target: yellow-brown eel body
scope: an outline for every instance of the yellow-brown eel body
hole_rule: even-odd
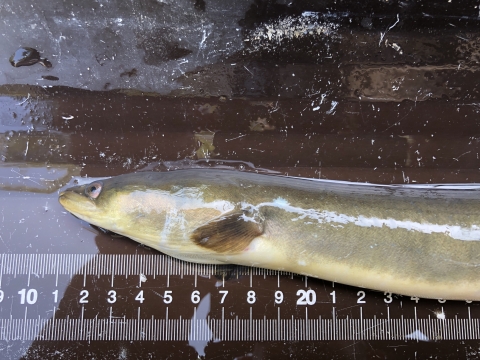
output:
[[[168,172],[147,172],[123,175],[68,189],[60,194],[59,202],[71,213],[83,220],[127,237],[179,259],[200,263],[219,264],[236,264],[288,271],[355,286],[399,294],[431,298],[461,300],[480,300],[480,186],[432,186],[424,188],[372,185],[263,175],[252,173],[207,169],[193,169]]]

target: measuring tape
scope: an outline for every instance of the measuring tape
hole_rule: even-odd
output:
[[[153,255],[73,254],[2,254],[0,258],[0,339],[28,341],[81,340],[230,341],[378,340],[480,340],[480,309],[478,304],[458,301],[427,300],[365,290],[297,275],[262,269],[237,266],[218,266],[188,263],[160,254]]]

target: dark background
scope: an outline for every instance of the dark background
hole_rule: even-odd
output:
[[[479,3],[472,1],[267,1],[155,0],[63,2],[59,0],[33,3],[21,0],[0,3],[0,248],[3,254],[61,253],[66,254],[155,254],[131,241],[112,237],[65,213],[57,202],[58,190],[75,181],[136,171],[161,171],[195,167],[221,167],[233,170],[376,183],[468,183],[480,181],[478,148],[480,99],[477,71],[480,59]],[[205,358],[356,358],[478,358],[479,340],[455,341],[432,339],[428,342],[406,341],[374,341],[210,342],[203,347]],[[174,358],[195,358],[201,354],[185,342],[83,342],[67,341],[55,342],[2,340],[0,344],[4,358]],[[419,316],[425,318],[442,308],[448,318],[466,318],[467,303],[459,302],[415,301],[397,296],[390,307],[397,315],[412,319],[414,302]],[[25,308],[18,306],[17,290],[24,286],[25,278],[5,278],[2,287],[7,294],[1,305],[1,319],[23,318]],[[79,306],[76,300],[83,278],[62,279],[59,317],[78,317]],[[21,46],[35,48],[52,63],[51,69],[38,64],[13,68],[8,58]],[[343,298],[339,316],[358,319],[357,288],[339,287],[337,296]],[[385,316],[383,295],[367,291],[365,313],[368,318]],[[304,283],[303,277],[296,277],[281,290],[292,296]],[[259,277],[256,288],[275,289],[276,277]],[[243,277],[226,282],[241,295],[249,280]],[[249,307],[239,301],[229,305],[236,314],[248,314]],[[331,284],[312,279],[309,286],[329,293]],[[191,278],[178,280],[178,289],[190,295]],[[282,312],[286,318],[304,311],[293,303]],[[103,301],[90,302],[91,317],[102,311]],[[317,303],[314,311],[331,313],[332,303]],[[29,311],[43,317],[52,316],[50,306]],[[97,291],[108,289],[108,279],[102,278],[94,284]],[[216,278],[201,283],[202,292],[215,288]],[[176,310],[190,318],[194,309],[189,305]],[[51,292],[46,280],[38,280],[38,287]],[[256,317],[272,312],[256,306]],[[478,317],[477,304],[470,304],[473,316]],[[155,313],[155,306],[146,310]]]

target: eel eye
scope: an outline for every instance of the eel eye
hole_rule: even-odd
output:
[[[102,190],[103,186],[104,185],[100,182],[96,182],[89,184],[85,189],[85,193],[88,197],[92,199],[96,199],[100,194]]]

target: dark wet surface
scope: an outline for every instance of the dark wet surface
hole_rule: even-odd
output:
[[[141,307],[141,319],[165,319],[167,307],[170,319],[191,319],[198,307],[199,316],[230,319],[277,319],[279,307],[284,320],[307,317],[331,319],[334,307],[337,319],[386,319],[387,307],[391,318],[418,319],[479,319],[480,307],[475,303],[437,301],[394,296],[390,304],[384,295],[365,290],[365,303],[359,303],[358,289],[300,277],[282,275],[280,287],[276,275],[246,275],[247,269],[221,268],[209,276],[173,275],[167,284],[165,275],[147,279],[144,304],[134,300],[138,293],[138,276],[117,276],[113,288],[110,276],[83,275],[93,259],[77,265],[79,274],[31,277],[7,274],[5,258],[14,254],[140,254],[154,256],[158,254],[129,240],[106,234],[66,213],[57,202],[58,191],[68,184],[135,171],[162,171],[201,166],[326,179],[381,183],[479,183],[480,90],[476,76],[480,59],[478,4],[473,2],[410,2],[258,1],[135,1],[67,3],[56,1],[43,5],[19,1],[0,4],[0,46],[4,55],[0,65],[0,248],[3,255],[0,319],[52,319],[54,307],[56,319],[111,319],[110,306],[114,317],[136,320]],[[0,343],[5,358],[74,358],[80,357],[135,358],[237,358],[316,357],[329,358],[476,358],[479,351],[478,338],[471,340],[353,340],[227,341],[214,337],[194,343],[184,340],[117,340],[45,341],[47,328],[40,328],[35,342],[23,333],[12,339],[13,329],[2,325]],[[33,47],[55,64],[52,68],[37,66],[13,68],[8,59],[21,44]],[[298,289],[314,290],[318,296],[315,306],[296,305]],[[167,289],[173,291],[174,303],[166,306],[162,297]],[[246,302],[249,289],[257,291],[258,301],[253,305]],[[112,288],[118,293],[118,302],[111,306],[106,300]],[[28,304],[28,289],[40,292],[34,304]],[[195,306],[191,300],[193,290],[198,288],[202,302]],[[286,300],[278,307],[273,294],[280,289]],[[229,289],[229,296],[221,306],[220,288]],[[89,303],[80,303],[82,290],[89,290]],[[57,289],[58,300],[54,305],[51,294]],[[20,304],[23,288],[27,304]],[[336,303],[332,304],[332,291],[336,292]]]

